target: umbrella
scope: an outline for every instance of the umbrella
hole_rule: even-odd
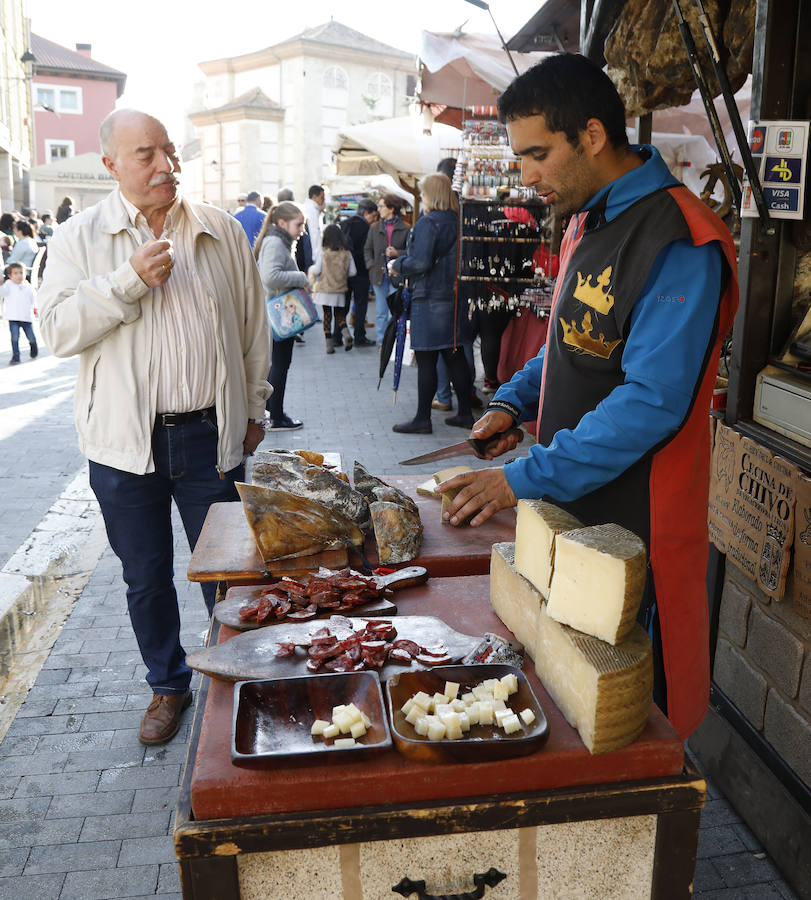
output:
[[[402,288],[402,310],[397,319],[396,330],[395,352],[393,382],[394,398],[392,403],[396,404],[396,398],[401,374],[408,318],[409,318],[410,306],[411,299],[410,292],[407,288]]]
[[[403,311],[404,295],[408,292],[403,286],[388,296],[387,302],[391,315],[380,343],[381,349],[380,354],[378,391],[383,378],[397,338],[398,326],[398,321]],[[401,361],[403,352],[401,347],[400,354]],[[408,314],[406,311],[406,319]]]

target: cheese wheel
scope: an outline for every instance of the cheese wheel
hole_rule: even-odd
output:
[[[515,558],[516,543],[494,543],[491,553],[490,580],[490,600],[492,608],[504,624],[531,655],[538,638],[538,624],[543,598],[525,578],[516,579],[517,564]]]
[[[554,566],[548,600],[547,613],[554,619],[616,646],[633,629],[645,586],[647,562],[645,544],[634,534],[615,523],[587,527],[559,534],[555,537]]]
[[[517,569],[542,595],[546,599],[549,595],[549,589],[554,563],[554,541],[557,534],[581,528],[583,524],[569,513],[545,500],[518,500],[517,508],[515,554],[515,564]]]
[[[536,671],[547,692],[571,725],[576,728],[583,742],[593,755],[620,748],[636,739],[644,728],[649,714],[653,683],[652,649],[647,633],[636,623],[622,642],[614,646],[562,624],[549,617],[546,604],[526,579],[518,573],[512,561],[513,545],[497,543],[493,549],[491,572],[491,604],[501,619],[504,610],[510,620],[502,618],[505,625],[514,631],[510,621],[524,628],[533,627],[537,638],[532,643],[515,633],[535,662]],[[529,594],[534,595],[538,613],[527,614]],[[524,598],[518,605],[501,600],[505,597]]]

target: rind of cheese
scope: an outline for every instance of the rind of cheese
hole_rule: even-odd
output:
[[[523,500],[518,500],[517,509],[515,553],[515,564],[518,571],[524,577],[547,599],[554,566],[554,543],[556,535],[583,527],[582,523],[569,513],[559,507],[542,500]]]
[[[493,544],[491,555],[490,578],[490,600],[492,608],[504,624],[514,635],[530,654],[537,641],[541,606],[543,599],[526,578],[516,579],[515,542]]]
[[[418,494],[436,498],[441,497],[434,489],[436,485],[457,475],[472,471],[471,466],[460,465],[447,468],[435,473],[424,482],[419,485],[416,490]]]
[[[557,535],[555,539],[555,564],[549,594],[547,612],[554,619],[616,646],[633,629],[645,586],[647,561],[645,544],[635,534],[616,524],[604,524],[583,528]]]
[[[537,674],[549,694],[569,723],[576,728],[583,742],[593,755],[620,748],[636,739],[645,727],[650,709],[653,681],[652,650],[648,634],[636,623],[622,642],[614,646],[555,621],[547,613],[546,604],[526,579],[517,572],[512,561],[512,544],[496,544],[493,549],[492,583],[494,570],[501,573],[498,577],[498,592],[525,598],[529,591],[536,599],[538,612],[534,619],[536,638],[533,643],[522,640],[527,651],[534,660]],[[508,605],[509,611],[515,619],[516,608]],[[506,626],[515,632],[507,619],[501,618]],[[500,617],[498,606],[494,603],[494,608]]]

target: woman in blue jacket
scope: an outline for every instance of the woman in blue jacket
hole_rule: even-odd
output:
[[[411,347],[415,352],[418,371],[418,410],[413,420],[392,426],[394,432],[431,434],[431,405],[437,386],[437,362],[440,352],[447,366],[458,400],[458,413],[445,419],[447,424],[470,429],[473,423],[470,402],[472,388],[469,369],[464,354],[463,343],[467,335],[467,305],[459,300],[456,289],[458,224],[458,201],[447,176],[438,173],[425,176],[420,185],[424,213],[411,230],[404,255],[390,262],[389,270],[408,280],[411,293]]]

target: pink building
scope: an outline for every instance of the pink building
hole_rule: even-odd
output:
[[[123,92],[126,80],[126,74],[91,59],[91,44],[77,44],[75,52],[33,33],[31,33],[31,49],[35,58],[32,81],[33,91],[35,158],[37,165],[59,162],[68,158],[90,152],[99,153],[98,134],[100,124],[106,115],[114,109],[116,100]]]

